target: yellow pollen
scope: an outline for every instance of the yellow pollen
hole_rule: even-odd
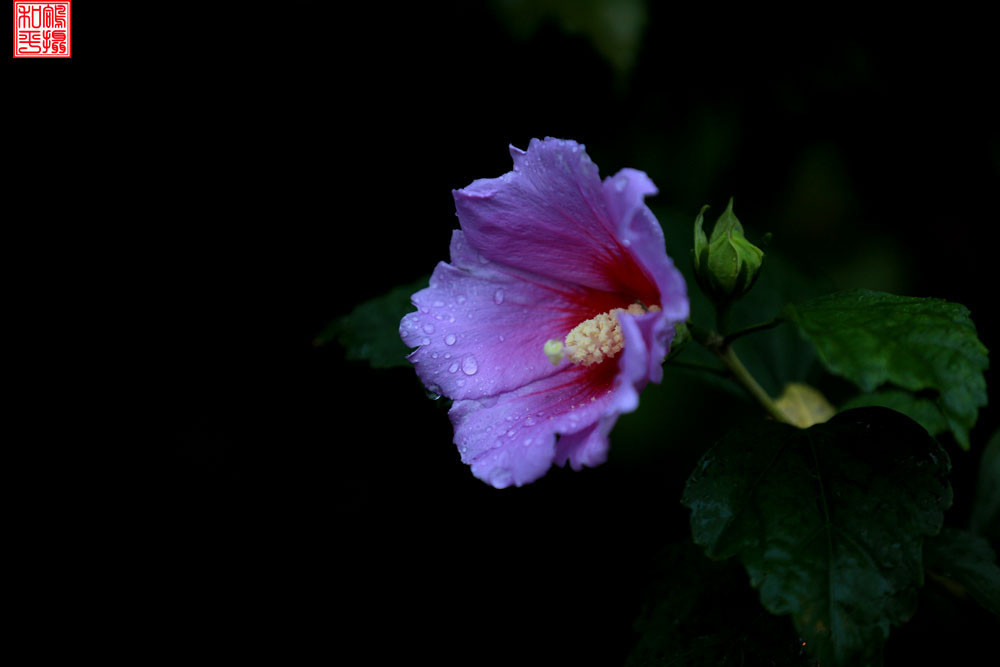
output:
[[[646,309],[640,303],[633,303],[627,309],[617,308],[601,314],[580,323],[567,334],[565,341],[549,340],[544,344],[544,352],[552,364],[557,365],[567,356],[573,364],[591,365],[616,356],[624,346],[624,338],[618,318],[618,312],[626,312],[635,316],[661,310],[658,306],[653,305]]]

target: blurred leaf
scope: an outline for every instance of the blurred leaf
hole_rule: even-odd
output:
[[[317,347],[336,341],[345,348],[347,360],[368,361],[373,368],[387,368],[410,365],[406,358],[410,350],[402,341],[399,335],[399,325],[404,315],[413,310],[411,295],[427,286],[428,278],[424,277],[411,284],[400,286],[381,296],[360,304],[350,313],[331,322],[313,341]]]
[[[870,393],[858,395],[846,401],[841,407],[841,411],[863,407],[881,406],[901,412],[920,424],[932,435],[937,435],[948,431],[950,426],[934,400],[917,396],[910,392],[899,389],[886,389]]]
[[[982,455],[979,470],[976,495],[971,514],[970,527],[973,532],[985,535],[988,539],[1000,542],[1000,431],[996,431],[989,441]]]
[[[789,383],[780,397],[775,401],[778,408],[787,416],[791,423],[801,428],[806,428],[828,420],[835,414],[836,410],[818,390],[804,383]]]
[[[628,73],[634,65],[641,43],[647,19],[647,10],[645,0],[494,0],[494,6],[501,18],[505,20],[512,31],[522,39],[529,37],[548,21],[556,23],[563,32],[572,35],[581,34],[588,38],[596,51],[622,74]]]
[[[791,625],[787,620],[766,613],[755,598],[740,567],[733,562],[717,562],[709,560],[689,541],[668,546],[658,557],[656,578],[648,600],[633,626],[639,637],[626,662],[627,667],[664,666],[717,666],[762,665],[788,667],[813,665],[814,661],[806,655]]]
[[[969,532],[949,527],[944,529],[940,535],[925,541],[924,548],[925,566],[931,571],[949,578],[960,584],[973,598],[994,615],[1000,616],[1000,569],[997,565],[995,553],[986,540]]]
[[[797,630],[823,665],[877,663],[890,626],[902,623],[914,612],[917,588],[923,583],[922,551],[923,537],[937,533],[952,496],[946,476],[950,466],[946,451],[917,424],[902,414],[881,408],[865,408],[839,414],[827,422],[805,430],[775,422],[759,422],[730,432],[704,456],[688,481],[682,502],[690,508],[693,538],[713,559],[739,555],[764,606],[774,614],[791,614]]]
[[[979,340],[968,310],[964,306],[938,299],[905,297],[859,289],[836,293],[805,302],[786,306],[782,313],[796,323],[803,335],[815,345],[821,360],[830,372],[845,377],[869,393],[887,382],[912,391],[931,389],[940,393],[937,402],[959,444],[967,450],[969,446],[969,430],[976,422],[979,408],[987,403],[986,385],[983,373],[988,366],[987,349]]]

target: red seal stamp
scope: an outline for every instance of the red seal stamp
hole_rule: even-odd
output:
[[[27,1],[13,0],[13,58],[71,58],[70,25],[71,21],[70,0]]]

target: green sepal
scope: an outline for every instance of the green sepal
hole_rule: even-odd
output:
[[[704,231],[704,212],[708,207],[704,205],[695,220],[694,241],[694,263],[696,279],[700,287],[717,303],[727,303],[740,298],[751,289],[757,278],[762,264],[764,253],[746,239],[742,225],[733,211],[733,199],[731,198],[725,210],[715,223],[711,236],[707,238]]]

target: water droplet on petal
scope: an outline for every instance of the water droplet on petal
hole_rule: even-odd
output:
[[[504,342],[505,340],[505,338],[502,334],[498,336],[500,342]]]
[[[424,323],[423,330],[428,334],[429,334],[433,333],[435,329],[434,325],[430,323],[426,323],[425,325]]]
[[[503,304],[504,294],[503,289],[497,289],[494,294],[494,302],[498,305]]]
[[[505,468],[496,468],[491,474],[491,481],[492,485],[498,488],[505,487],[511,483],[513,475],[509,469]]]
[[[455,363],[452,363],[448,370],[450,371],[448,372],[454,373],[458,370],[458,366],[459,366],[457,362],[453,362]]]
[[[457,304],[461,304],[465,303],[466,299],[467,298],[463,295],[459,295],[457,298]]]
[[[615,188],[617,192],[622,192],[627,187],[628,181],[626,177],[622,177],[617,179],[615,183]]]
[[[628,239],[624,239],[623,242],[624,246],[628,247],[631,246],[631,241]]]
[[[434,308],[435,307],[443,307],[444,305],[444,303],[442,301],[438,300],[433,303]]]
[[[446,344],[449,345],[453,345],[456,341],[456,337],[452,334],[448,334],[444,339]]]
[[[436,352],[432,354],[432,358],[435,359],[437,359],[439,355]]]
[[[429,345],[431,341],[430,340],[430,339],[425,337],[425,338],[422,339],[421,344],[422,345]]]
[[[474,356],[470,355],[464,359],[462,365],[462,369],[465,374],[470,376],[475,374],[478,369],[478,364]]]

